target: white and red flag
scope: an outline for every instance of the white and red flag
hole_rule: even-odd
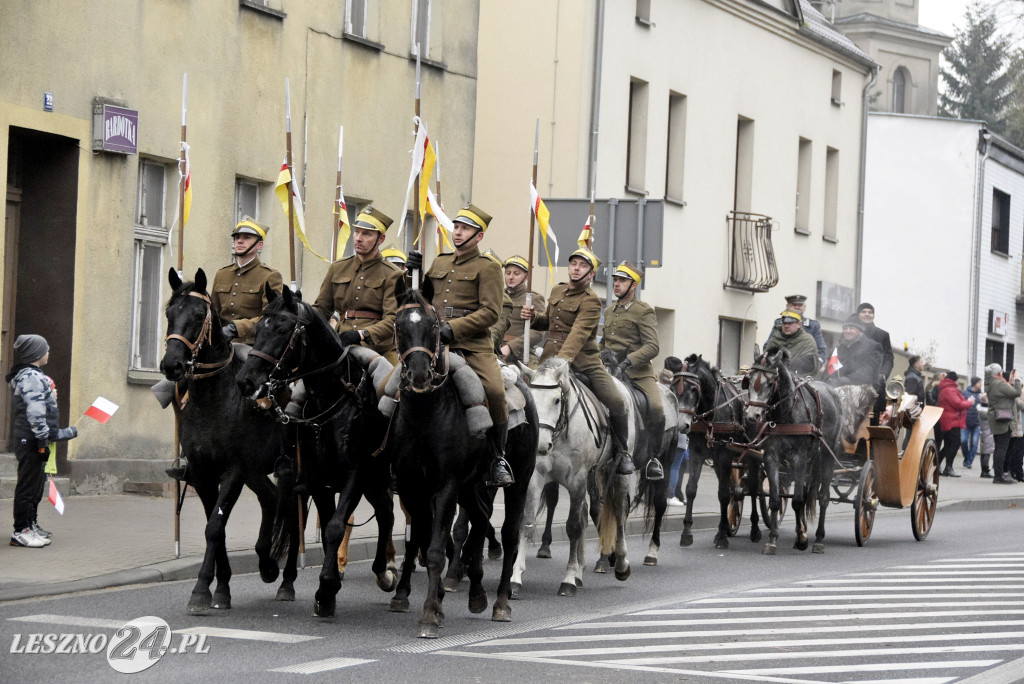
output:
[[[48,500],[55,508],[59,514],[63,515],[65,508],[63,500],[56,486],[52,476],[50,476],[49,481]]]
[[[102,397],[96,399],[84,414],[104,424],[108,422],[114,413],[118,410],[119,406],[109,400]]]
[[[843,367],[838,358],[837,347],[835,347],[830,358],[829,359],[826,366],[827,374],[831,375],[833,374]]]

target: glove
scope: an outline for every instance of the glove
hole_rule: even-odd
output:
[[[618,368],[620,372],[625,373],[633,364],[632,362],[628,357],[619,363]]]
[[[441,324],[440,333],[440,340],[442,344],[449,345],[455,341],[454,333],[449,323],[445,322]]]
[[[67,441],[76,438],[78,434],[77,428],[73,426],[58,430],[56,438],[57,441]]]
[[[421,252],[414,250],[409,252],[406,264],[407,271],[414,269],[418,270],[422,269],[423,261],[423,256]]]
[[[46,453],[49,448],[49,439],[45,438],[36,438],[36,444],[37,450],[41,453]]]
[[[221,331],[226,340],[229,341],[237,337],[238,333],[236,325],[234,323],[230,323],[224,326],[223,326]]]
[[[359,330],[348,330],[339,335],[342,346],[347,346],[360,343],[362,338]]]

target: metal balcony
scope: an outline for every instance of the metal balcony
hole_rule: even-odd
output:
[[[754,292],[767,292],[778,283],[779,277],[771,239],[772,219],[767,216],[745,212],[731,211],[726,217],[729,241],[729,277],[724,287]]]

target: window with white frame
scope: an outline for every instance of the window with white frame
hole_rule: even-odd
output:
[[[649,86],[647,82],[632,78],[629,85],[629,116],[627,134],[627,149],[626,190],[632,192],[645,193],[646,185],[645,181]]]
[[[425,59],[430,57],[431,0],[412,0],[412,30],[410,52],[414,55],[418,54],[421,58]]]
[[[811,169],[812,165],[812,148],[813,142],[800,136],[798,146],[797,182],[796,193],[795,231],[804,234],[810,234]]]
[[[838,219],[839,181],[839,151],[831,147],[826,147],[826,154],[824,209],[823,239],[835,242],[837,239]]]
[[[668,129],[666,148],[666,176],[665,197],[679,203],[683,203],[683,191],[687,100],[686,96],[670,91],[669,100]]]
[[[367,0],[346,0],[345,9],[345,20],[344,31],[349,34],[366,38],[367,37],[366,26]]]
[[[236,225],[243,217],[249,217],[258,222],[260,218],[259,207],[259,186],[256,182],[240,178],[237,178],[235,192],[235,210],[234,217]]]
[[[159,361],[161,314],[161,285],[163,281],[163,255],[169,239],[169,229],[166,215],[168,166],[155,160],[141,159],[139,165],[136,213],[134,231],[134,272],[133,305],[130,368],[145,370],[157,370]]]

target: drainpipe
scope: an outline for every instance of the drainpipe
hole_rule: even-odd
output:
[[[600,97],[603,53],[603,39],[605,8],[605,0],[598,0],[596,11],[595,43],[593,64],[591,109],[590,124],[591,128],[590,145],[590,152],[588,166],[588,188],[590,197],[595,197],[598,142]]]
[[[967,328],[969,357],[967,361],[971,375],[978,375],[978,368],[977,364],[978,354],[980,306],[980,268],[982,233],[982,213],[984,200],[985,167],[989,152],[989,143],[991,135],[983,122],[978,132],[977,163],[975,174],[976,179],[974,191],[973,251],[971,266],[971,293],[969,303],[969,318]]]
[[[862,91],[862,122],[860,154],[859,188],[856,260],[855,287],[855,301],[862,301],[862,276],[864,221],[865,210],[867,137],[870,91],[877,81],[878,75],[881,67],[877,65],[872,68],[870,80]]]

